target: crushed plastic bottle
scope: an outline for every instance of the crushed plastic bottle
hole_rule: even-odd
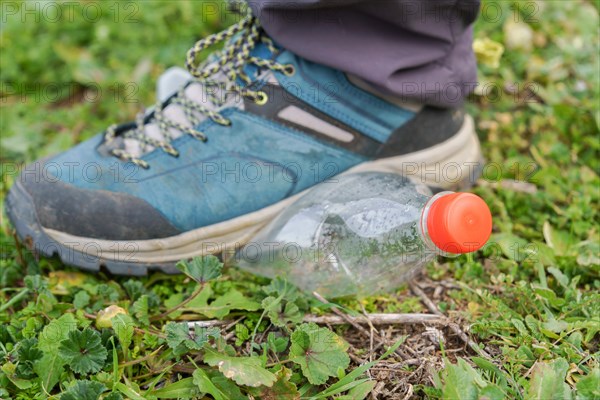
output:
[[[313,188],[259,232],[257,236],[238,252],[238,264],[242,269],[268,277],[283,276],[303,290],[316,291],[325,297],[337,297],[356,294],[364,295],[396,289],[436,255],[452,256],[477,250],[485,244],[491,234],[492,222],[490,210],[482,199],[471,193],[440,192],[433,197],[427,187],[415,183],[399,175],[387,173],[366,172],[341,176]]]

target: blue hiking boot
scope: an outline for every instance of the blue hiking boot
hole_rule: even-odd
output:
[[[471,118],[461,109],[440,109],[427,106],[410,105],[377,92],[366,83],[339,71],[303,59],[272,42],[251,16],[226,30],[201,40],[188,52],[187,66],[193,77],[172,94],[131,123],[109,127],[106,131],[57,156],[35,162],[25,168],[7,196],[6,211],[20,238],[36,252],[49,256],[57,253],[64,263],[95,272],[102,267],[115,274],[142,275],[153,269],[176,273],[174,265],[179,259],[231,251],[247,242],[253,234],[311,186],[349,171],[381,171],[402,173],[443,189],[465,188],[477,178],[481,161],[480,147]],[[196,56],[205,48],[223,40],[227,45],[197,67]]]

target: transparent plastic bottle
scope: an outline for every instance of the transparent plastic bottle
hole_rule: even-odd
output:
[[[314,187],[257,234],[237,255],[238,266],[253,273],[269,277],[283,276],[305,291],[316,291],[327,297],[337,297],[356,294],[365,295],[394,289],[410,278],[412,274],[437,255],[449,256],[474,251],[482,247],[490,236],[492,225],[490,210],[481,198],[469,193],[442,192],[433,196],[426,186],[416,184],[400,175],[375,172],[366,172],[340,176]]]

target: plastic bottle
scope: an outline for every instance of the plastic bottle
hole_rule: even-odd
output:
[[[483,246],[491,235],[492,221],[490,210],[482,199],[471,193],[442,192],[432,196],[428,188],[395,174],[374,172],[367,172],[340,176],[316,186],[287,209],[268,225],[237,254],[240,268],[268,277],[283,276],[303,290],[316,291],[327,298],[356,294],[365,295],[397,288],[421,267],[437,255],[450,256],[475,251]]]

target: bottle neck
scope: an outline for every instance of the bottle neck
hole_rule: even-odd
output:
[[[450,258],[456,257],[460,254],[450,253],[445,251],[439,248],[432,240],[429,234],[428,229],[428,217],[429,217],[431,208],[435,201],[444,196],[455,193],[451,191],[444,191],[437,194],[430,198],[424,206],[422,210],[419,226],[419,230],[421,234],[423,241],[429,250],[433,252],[437,255]]]

